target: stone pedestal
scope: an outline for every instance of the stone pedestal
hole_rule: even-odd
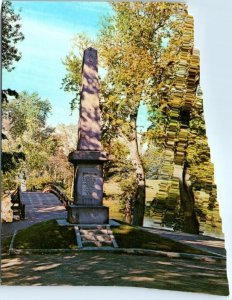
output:
[[[109,211],[108,207],[103,206],[103,163],[107,161],[108,159],[106,152],[100,151],[75,151],[69,154],[69,161],[74,164],[74,205],[68,207],[68,219],[69,223],[86,224],[108,224],[109,220]]]
[[[68,219],[69,223],[76,224],[108,224],[109,222],[109,208],[104,206],[89,206],[73,205],[68,207]]]
[[[103,163],[108,160],[106,152],[102,151],[102,147],[100,139],[101,128],[100,123],[100,114],[98,90],[99,90],[98,82],[97,51],[92,48],[88,48],[84,53],[82,75],[82,88],[80,106],[80,113],[78,129],[78,137],[77,150],[69,154],[69,160],[74,166],[74,205],[68,206],[68,220],[70,223],[85,224],[107,224],[109,220],[109,208],[102,206],[103,194]]]

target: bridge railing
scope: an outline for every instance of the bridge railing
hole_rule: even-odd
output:
[[[67,209],[68,205],[70,205],[74,203],[69,199],[65,193],[61,188],[54,184],[50,184],[48,185],[43,189],[43,193],[52,193],[56,195],[61,202],[62,202],[66,209]]]
[[[25,218],[25,204],[23,204],[22,199],[21,191],[21,187],[19,186],[17,186],[17,187],[13,193],[11,195],[11,201],[12,205],[11,208],[13,212],[13,216],[17,215],[20,219],[24,220]]]

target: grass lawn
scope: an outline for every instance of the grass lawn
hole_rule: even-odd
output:
[[[71,249],[76,247],[77,249],[75,232],[73,227],[65,227],[59,226],[55,220],[51,220],[39,223],[31,226],[18,232],[15,238],[14,243],[14,248],[25,249],[58,249],[67,248]]]

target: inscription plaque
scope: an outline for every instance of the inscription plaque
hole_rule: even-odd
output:
[[[91,173],[83,173],[82,184],[82,195],[85,196],[92,196],[92,195],[94,192],[97,193],[97,180],[99,176],[97,174]]]

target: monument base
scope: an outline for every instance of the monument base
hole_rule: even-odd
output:
[[[68,216],[67,218],[69,223],[76,224],[108,224],[109,222],[109,208],[104,206],[89,206],[75,205],[71,205],[67,207]]]

